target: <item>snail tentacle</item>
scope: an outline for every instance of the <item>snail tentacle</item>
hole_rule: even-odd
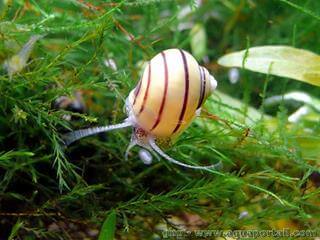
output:
[[[64,141],[64,144],[67,146],[76,141],[80,139],[88,136],[93,135],[100,133],[114,130],[124,128],[133,126],[131,125],[133,124],[129,121],[124,121],[123,123],[105,126],[96,127],[84,129],[73,131],[64,135],[63,137]]]
[[[187,168],[198,169],[206,170],[219,169],[221,166],[221,162],[218,163],[213,165],[203,166],[197,166],[186,164],[176,160],[169,156],[160,149],[155,142],[155,139],[153,138],[149,138],[149,143],[153,150],[155,151],[161,156],[170,162]]]
[[[125,157],[125,161],[128,161],[128,157],[131,149],[138,144],[138,142],[135,137],[134,134],[133,134],[131,138],[130,142],[125,152],[125,156],[123,157]]]

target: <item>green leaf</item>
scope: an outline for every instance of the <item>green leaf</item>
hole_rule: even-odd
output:
[[[13,227],[12,227],[10,235],[8,238],[8,240],[13,240],[17,235],[20,228],[23,227],[24,223],[24,222],[19,219]]]
[[[218,60],[218,63],[223,66],[230,67],[241,67],[253,71],[267,74],[271,74],[282,77],[286,77],[305,82],[313,85],[320,86],[320,56],[312,52],[287,46],[262,46],[260,47],[255,47],[225,55]]]
[[[116,224],[116,213],[113,209],[110,214],[107,217],[102,226],[99,236],[98,240],[112,240],[114,239]]]
[[[195,24],[193,28],[191,29],[190,34],[191,39],[190,41],[192,53],[193,55],[197,60],[201,60],[207,53],[207,37],[205,29],[203,25],[201,24]]]
[[[205,105],[209,112],[214,114],[218,116],[222,116],[223,118],[227,118],[230,120],[239,121],[243,121],[249,125],[255,124],[255,122],[261,120],[261,112],[257,109],[248,105],[247,113],[243,111],[245,104],[241,101],[215,89],[214,94],[210,95],[209,101],[206,102]],[[271,116],[264,114],[265,120],[271,119]],[[221,106],[223,107],[216,107]]]
[[[31,157],[35,155],[33,152],[25,151],[22,150],[18,151],[11,151],[13,150],[6,152],[0,152],[0,161],[6,161],[12,159],[16,157]]]

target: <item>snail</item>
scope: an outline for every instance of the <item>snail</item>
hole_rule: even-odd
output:
[[[126,112],[128,117],[121,123],[113,125],[89,128],[75,131],[68,133],[64,136],[65,144],[68,145],[81,138],[99,133],[123,128],[132,127],[133,131],[130,143],[125,154],[127,160],[130,149],[134,146],[138,145],[153,154],[159,159],[159,155],[169,161],[178,165],[189,168],[206,170],[212,168],[216,168],[217,164],[206,166],[196,166],[183,163],[172,158],[162,151],[156,142],[170,139],[174,139],[182,133],[190,124],[195,117],[200,114],[201,106],[216,87],[217,83],[213,76],[209,74],[207,69],[199,65],[191,54],[181,49],[168,49],[159,53],[150,60],[145,68],[141,78],[136,87],[130,93],[125,102]],[[143,152],[142,157],[144,162],[151,163],[150,154]]]
[[[83,93],[80,91],[76,91],[73,95],[72,97],[65,96],[61,96],[56,99],[53,104],[53,107],[56,109],[62,109],[77,113],[83,113],[86,111],[86,107],[83,100]],[[68,120],[68,121],[72,119],[72,115],[65,114],[64,116],[63,114],[63,119]]]

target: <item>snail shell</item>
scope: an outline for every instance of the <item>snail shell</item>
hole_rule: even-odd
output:
[[[128,101],[132,114],[137,125],[153,136],[158,137],[171,137],[179,135],[191,122],[196,114],[196,110],[200,108],[206,99],[217,86],[217,82],[204,67],[200,66],[191,54],[181,49],[169,49],[159,53],[149,61],[138,84],[129,96]]]

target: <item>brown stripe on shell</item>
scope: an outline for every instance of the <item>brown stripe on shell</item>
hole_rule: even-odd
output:
[[[197,108],[197,110],[200,106],[201,108],[202,102],[203,104],[206,88],[206,75],[204,70],[203,67],[200,66],[199,68],[200,72],[201,88],[200,96]]]
[[[148,97],[149,91],[151,80],[151,61],[148,66],[148,78],[147,85],[143,100],[141,107],[139,111],[139,113],[140,115],[143,111]]]
[[[140,80],[137,87],[135,88],[134,95],[134,100],[133,105],[135,105],[137,98],[140,92],[142,83],[142,79],[140,79]]]
[[[186,111],[188,99],[189,89],[189,76],[188,65],[186,57],[184,52],[180,49],[179,50],[180,52],[182,57],[184,70],[185,78],[185,87],[183,103],[181,111],[178,122],[174,130],[173,129],[173,133],[177,132],[177,131],[180,127]]]
[[[158,113],[157,118],[155,122],[150,131],[151,131],[157,127],[157,126],[160,122],[161,118],[164,108],[166,100],[168,88],[168,68],[165,54],[166,53],[162,52],[161,53],[163,59],[164,65],[164,77],[165,75],[164,82],[164,91],[162,99],[160,108]]]

